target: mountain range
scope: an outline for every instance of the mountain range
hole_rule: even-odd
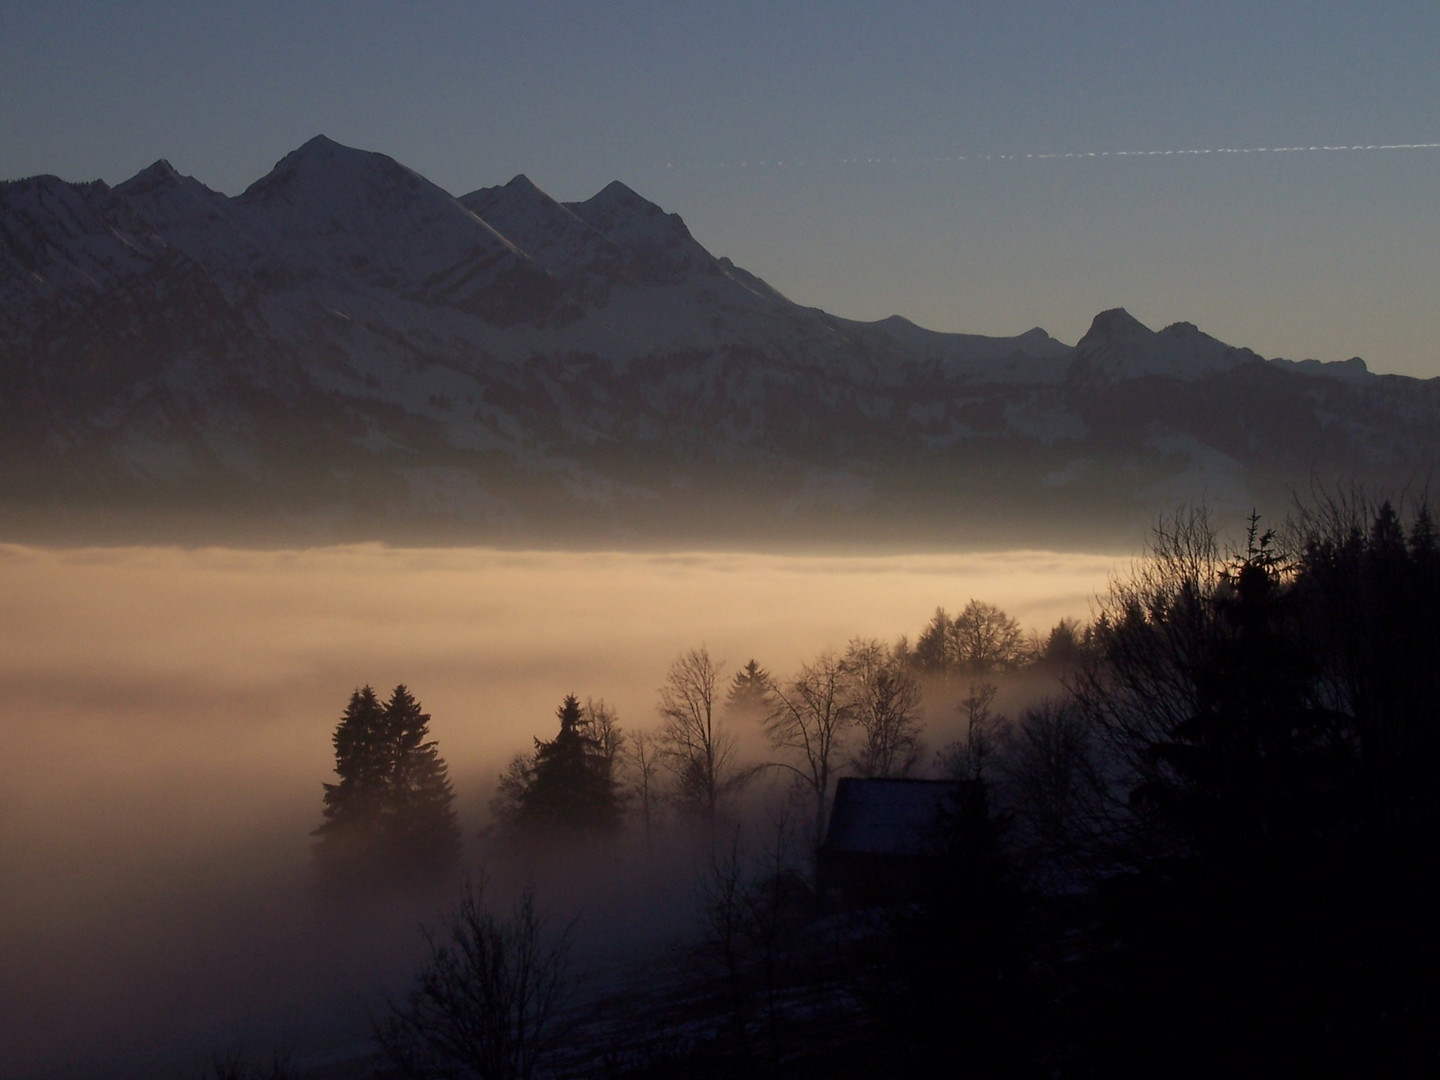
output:
[[[115,187],[33,176],[0,187],[0,539],[476,542],[574,545],[753,544],[1079,547],[1131,542],[1156,515],[1182,501],[1283,513],[1295,492],[1349,483],[1392,492],[1423,485],[1440,457],[1440,381],[1372,374],[1360,359],[1328,364],[1266,359],[1180,323],[1153,332],[1120,308],[1102,312],[1073,347],[1037,329],[1007,339],[929,331],[898,317],[859,323],[790,301],[758,277],[701,247],[682,222],[617,181],[584,202],[558,203],[524,177],[456,197],[390,158],[315,137],[236,197],[222,195],[160,161]]]

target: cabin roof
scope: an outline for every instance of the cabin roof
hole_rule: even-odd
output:
[[[921,855],[929,852],[942,807],[962,788],[960,781],[900,779],[871,779],[847,777],[838,781],[822,852],[830,854]]]

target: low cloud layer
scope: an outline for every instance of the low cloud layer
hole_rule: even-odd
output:
[[[1114,558],[1024,552],[952,557],[809,558],[770,556],[523,553],[359,547],[295,552],[148,549],[66,550],[0,547],[0,621],[7,647],[0,656],[0,722],[9,735],[11,768],[0,796],[0,1038],[17,1076],[80,1074],[106,1060],[113,1076],[142,1075],[250,1038],[298,1042],[344,1031],[398,985],[416,951],[414,907],[367,914],[349,927],[318,903],[309,888],[309,832],[319,821],[321,782],[332,777],[331,734],[352,688],[369,681],[382,693],[404,681],[432,716],[431,731],[451,767],[467,837],[481,824],[498,768],[535,735],[549,736],[555,708],[566,692],[606,699],[629,729],[653,725],[656,690],[677,653],[702,643],[733,672],[752,657],[779,674],[856,635],[887,639],[920,631],[938,603],[955,610],[975,595],[1000,604],[1027,626],[1046,629],[1062,616],[1083,616],[1115,565]]]

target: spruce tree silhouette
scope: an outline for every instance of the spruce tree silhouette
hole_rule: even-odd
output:
[[[349,874],[378,861],[383,830],[381,826],[387,782],[387,753],[384,744],[384,709],[369,684],[353,691],[347,707],[333,735],[338,782],[324,784],[323,823],[312,833],[319,838],[314,848],[315,857],[327,874]]]
[[[725,704],[726,710],[745,720],[763,720],[771,705],[770,696],[771,679],[769,673],[752,658],[733,678],[728,689]]]
[[[567,695],[556,712],[561,725],[557,736],[549,741],[535,740],[536,751],[529,768],[528,782],[518,794],[513,823],[520,832],[577,835],[614,832],[621,824],[623,808],[617,781],[612,776],[611,761],[575,695]]]
[[[402,683],[382,706],[370,685],[355,690],[333,736],[338,782],[325,784],[322,824],[316,830],[315,858],[330,879],[438,876],[452,867],[459,852],[460,832],[453,807],[454,793],[436,743],[428,739],[429,717]]]
[[[384,710],[387,739],[394,757],[390,776],[387,839],[395,864],[418,874],[439,875],[452,868],[459,851],[460,831],[453,806],[454,796],[445,761],[439,756],[436,742],[428,739],[430,718],[403,684],[397,686]]]

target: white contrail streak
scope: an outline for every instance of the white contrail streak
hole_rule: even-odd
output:
[[[1221,155],[1340,153],[1440,150],[1440,141],[1431,143],[1278,146],[1274,147],[1220,147],[1193,149],[1077,151],[1069,152],[976,154],[927,157],[868,156],[819,159],[767,159],[708,162],[667,162],[667,169],[755,169],[847,165],[920,165],[999,161],[1032,161],[1119,158],[1190,157]]]

